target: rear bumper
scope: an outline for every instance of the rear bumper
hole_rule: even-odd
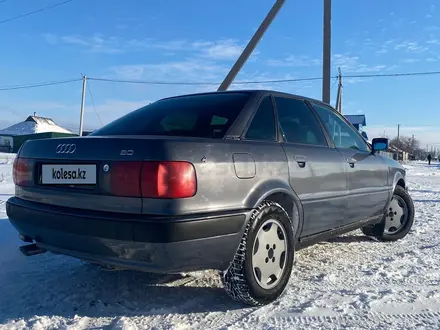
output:
[[[8,200],[6,207],[9,220],[19,233],[33,239],[38,246],[54,253],[60,253],[93,262],[124,268],[163,273],[174,273],[207,269],[226,269],[233,258],[242,236],[248,213],[220,214],[168,218],[87,211],[36,203],[13,197]]]

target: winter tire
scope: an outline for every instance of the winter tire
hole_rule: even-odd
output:
[[[229,268],[221,276],[224,287],[229,296],[236,300],[252,306],[261,306],[274,301],[283,293],[289,281],[294,261],[294,234],[292,223],[286,211],[278,203],[271,201],[265,201],[254,210],[248,223],[236,254]]]
[[[381,222],[375,225],[369,226],[362,228],[363,233],[368,236],[373,236],[382,241],[396,241],[405,237],[411,229],[414,221],[414,213],[415,215],[414,205],[411,197],[403,187],[397,186],[394,192],[392,199],[387,207],[386,212]]]

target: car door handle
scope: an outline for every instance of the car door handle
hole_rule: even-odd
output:
[[[356,159],[349,157],[351,158],[347,158],[346,160],[347,162],[350,166],[352,168],[354,167],[356,162],[357,162]]]
[[[305,166],[307,161],[306,162],[306,157],[301,155],[299,155],[294,157],[296,162],[297,162],[299,167],[302,168],[306,167]]]

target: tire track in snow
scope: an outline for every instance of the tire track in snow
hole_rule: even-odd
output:
[[[260,316],[251,316],[260,308],[247,308],[238,313],[232,311],[228,313],[220,312],[203,313],[196,315],[174,315],[170,314],[162,318],[140,319],[135,321],[140,329],[142,326],[137,321],[151,326],[156,329],[192,329],[215,330],[226,329],[265,329],[273,327],[280,329],[291,329],[293,325],[297,329],[303,326],[307,328],[311,327],[339,328],[343,325],[354,326],[358,327],[361,323],[363,329],[371,329],[376,327],[381,324],[387,324],[394,323],[400,326],[413,327],[419,327],[437,329],[440,325],[440,313],[436,312],[397,314],[375,313],[374,312],[363,314],[349,314],[330,316],[274,316],[270,317]],[[154,321],[160,322],[157,326],[153,326]]]
[[[201,321],[195,324],[191,324],[191,329],[224,329],[229,327],[247,318],[249,318],[252,313],[256,312],[260,308],[253,307],[249,307],[241,310],[239,312],[235,311],[231,311],[227,313],[221,312],[213,312],[207,313],[205,317],[203,317]]]
[[[252,325],[251,324],[259,325],[264,328],[271,325],[276,325],[277,328],[289,328],[293,325],[313,325],[313,326],[332,325],[340,327],[342,323],[347,323],[354,322],[359,325],[361,323],[366,328],[374,327],[381,323],[399,322],[399,326],[403,323],[420,326],[436,326],[440,325],[440,312],[427,312],[425,313],[403,314],[369,313],[367,314],[349,314],[334,316],[291,316],[269,317],[260,316],[244,318],[240,323]],[[236,328],[240,328],[240,324],[236,324]]]
[[[366,277],[359,279],[360,278],[347,279],[345,283],[348,286],[355,287],[355,285],[361,286],[380,287],[387,287],[390,285],[397,285],[396,280],[390,277],[382,277],[370,275],[363,275]],[[402,277],[398,279],[398,285],[402,287],[406,287],[414,285],[438,285],[440,281],[436,280],[432,280],[432,283],[427,282],[426,278],[418,276],[416,274],[411,277]],[[313,283],[315,288],[321,287],[323,289],[329,290],[329,288],[338,286],[340,284],[340,280],[337,278],[330,278],[320,283],[315,282]]]

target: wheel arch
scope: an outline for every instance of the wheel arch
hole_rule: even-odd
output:
[[[406,189],[406,183],[404,175],[399,171],[397,171],[394,175],[393,181],[392,192],[395,190],[397,185],[401,186],[402,188]]]
[[[255,187],[246,199],[245,204],[247,208],[255,208],[265,200],[269,200],[280,204],[286,211],[290,217],[296,238],[299,238],[303,225],[303,221],[304,217],[302,204],[298,196],[290,186],[289,184],[281,180],[270,180],[261,183]]]
[[[394,173],[393,177],[392,186],[390,190],[388,199],[385,206],[384,211],[385,212],[389,203],[391,202],[394,192],[397,186],[401,186],[402,188],[407,189],[407,187],[404,175],[399,171],[398,170]]]

